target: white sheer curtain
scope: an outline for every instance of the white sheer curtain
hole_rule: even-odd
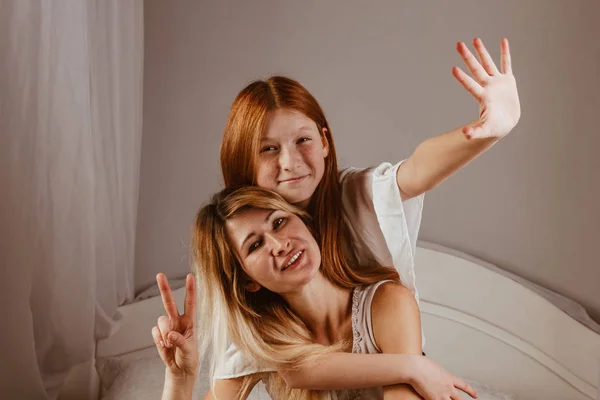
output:
[[[70,367],[94,358],[94,339],[109,335],[118,322],[117,306],[133,298],[134,248],[141,142],[143,47],[143,0],[0,0],[0,309],[3,325],[0,329],[0,398],[55,398]]]

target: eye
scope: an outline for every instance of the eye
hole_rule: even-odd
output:
[[[304,137],[300,139],[297,142],[298,144],[307,142],[313,140],[309,137]]]
[[[249,254],[258,249],[262,243],[262,242],[261,238],[250,245],[249,250],[248,249]]]
[[[274,146],[266,146],[260,149],[260,153],[268,152],[277,150],[278,149]]]
[[[273,227],[276,231],[285,221],[285,218],[278,218],[274,221],[273,226]]]

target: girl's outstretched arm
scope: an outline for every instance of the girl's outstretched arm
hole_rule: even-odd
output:
[[[414,362],[411,358],[388,354],[358,354],[343,352],[336,352],[321,356],[310,363],[306,363],[295,368],[279,368],[278,372],[290,387],[317,390],[331,390],[352,389],[388,385],[396,383],[411,381],[411,366]]]
[[[450,176],[489,148],[512,130],[519,120],[521,112],[515,77],[512,70],[508,39],[501,39],[501,70],[497,68],[480,39],[475,38],[474,45],[480,61],[475,58],[464,43],[457,43],[457,50],[465,62],[473,78],[455,66],[452,71],[454,76],[478,101],[480,111],[478,119],[464,126],[437,136],[427,139],[418,146],[410,157],[398,168],[397,181],[403,200],[415,197],[437,186]]]
[[[457,388],[471,394],[476,394],[471,386],[462,380],[449,374],[438,364],[429,358],[420,355],[408,354],[358,354],[339,352],[327,354],[316,359],[311,363],[304,364],[295,369],[278,369],[279,373],[290,387],[317,390],[331,390],[352,389],[381,386],[387,386],[405,383],[411,385],[426,400],[435,400],[454,392]]]

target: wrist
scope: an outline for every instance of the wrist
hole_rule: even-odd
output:
[[[183,394],[188,394],[188,392],[191,397],[195,383],[196,377],[196,373],[191,373],[175,374],[166,369],[165,374],[165,389],[169,389],[169,392]]]
[[[398,354],[398,363],[397,370],[399,374],[399,383],[405,383],[410,385],[414,385],[418,379],[418,363],[421,356],[410,354]]]

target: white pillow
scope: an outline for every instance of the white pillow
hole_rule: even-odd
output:
[[[100,377],[101,387],[100,400],[124,399],[159,399],[162,393],[165,374],[165,367],[155,347],[145,349],[119,356],[100,359],[96,361],[96,367]],[[208,366],[202,365],[194,388],[193,399],[202,399],[209,389]],[[262,384],[258,384],[254,389],[249,399],[257,400],[269,398]]]

